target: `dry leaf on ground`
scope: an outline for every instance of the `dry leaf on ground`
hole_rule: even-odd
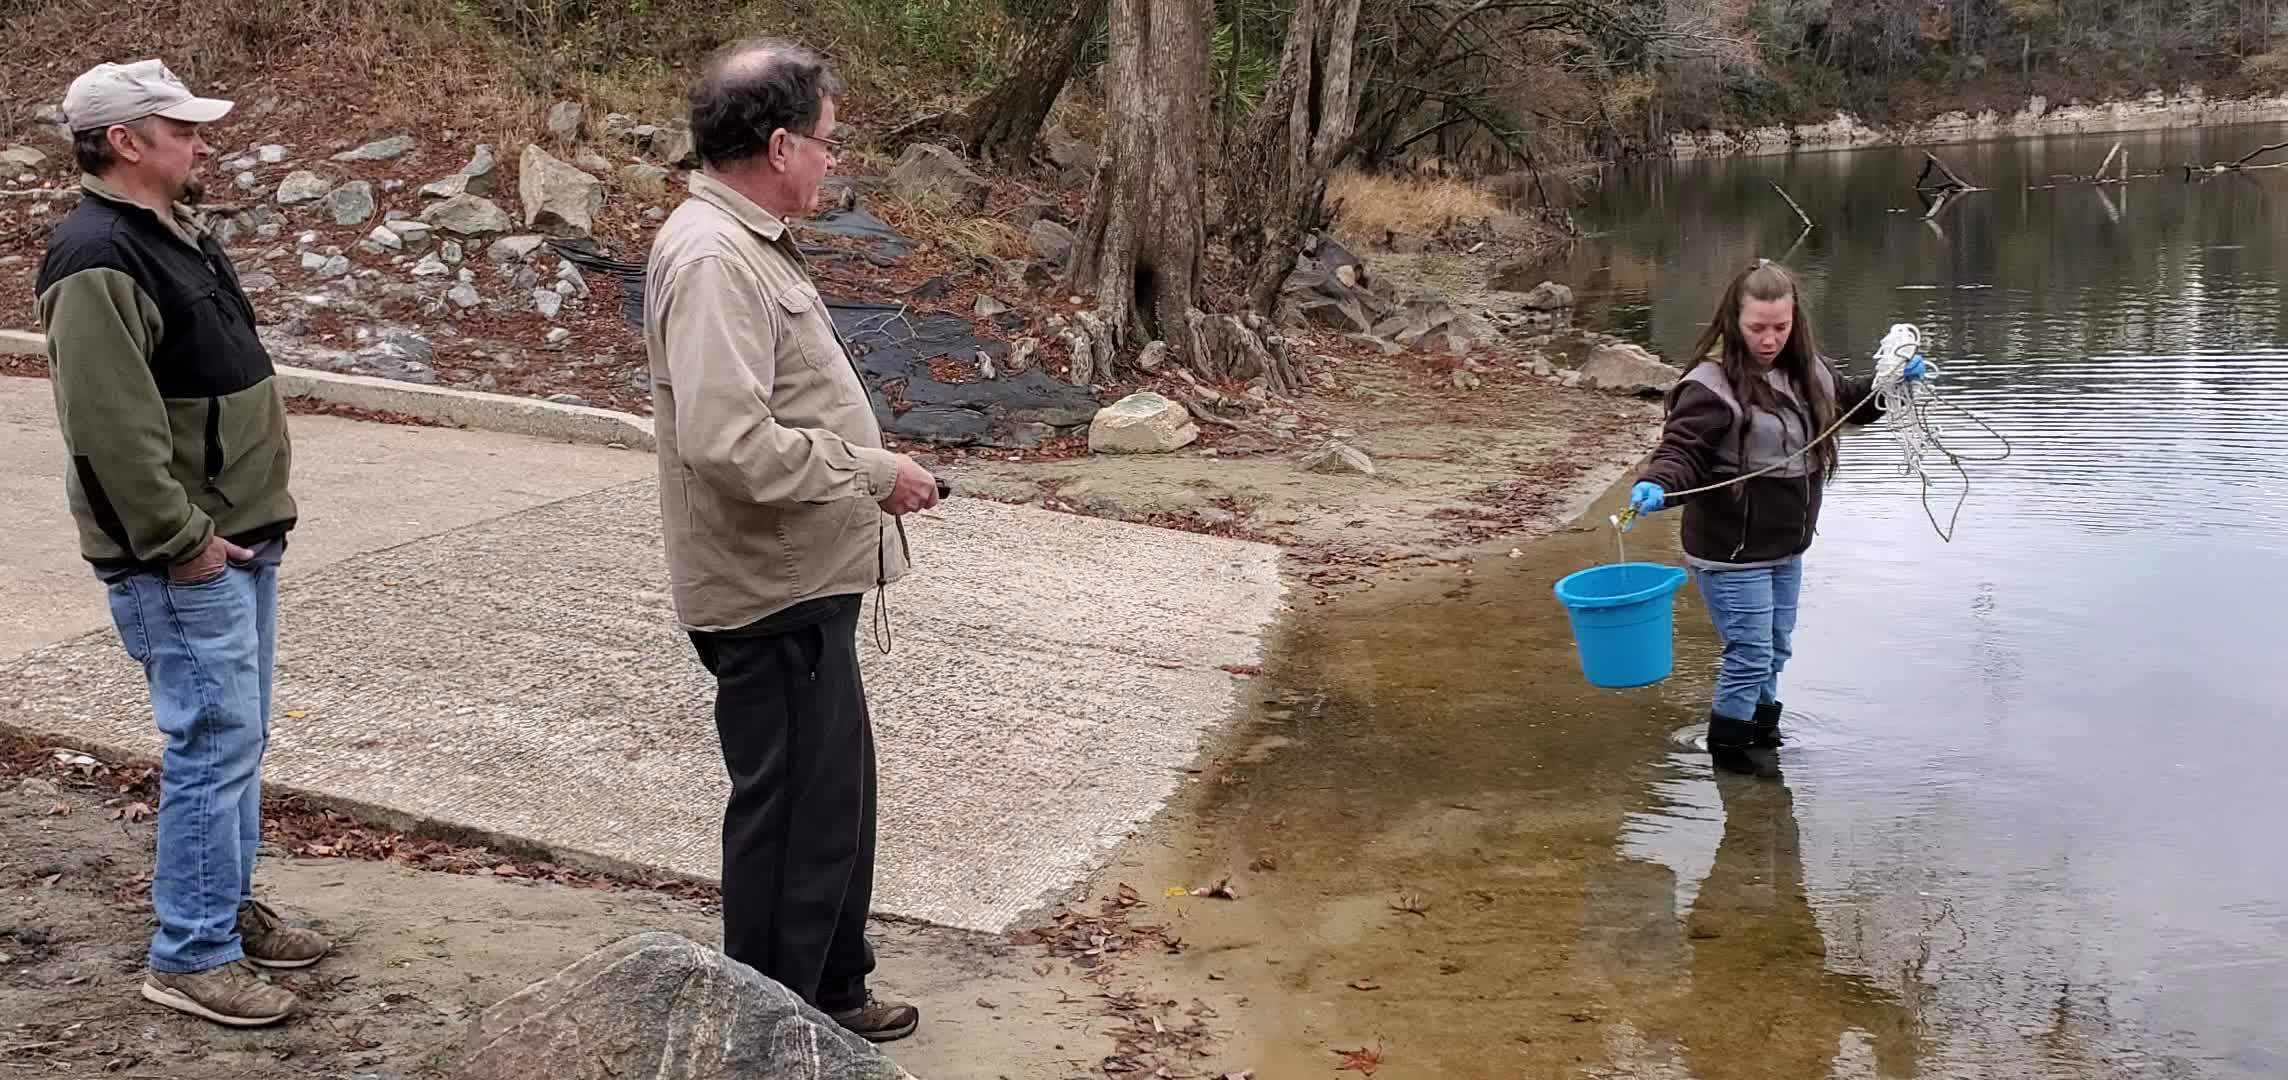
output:
[[[1379,1070],[1383,1062],[1382,1052],[1379,1047],[1372,1048],[1360,1048],[1352,1050],[1334,1050],[1342,1062],[1335,1071],[1354,1071],[1370,1076]]]

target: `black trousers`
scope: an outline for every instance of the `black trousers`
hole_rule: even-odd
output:
[[[732,788],[723,824],[722,886],[725,953],[787,987],[815,1007],[830,1012],[864,1005],[875,957],[865,935],[873,882],[876,824],[876,755],[857,657],[858,596],[806,603],[791,629],[765,623],[744,632],[692,634],[700,660],[717,681],[716,725]]]

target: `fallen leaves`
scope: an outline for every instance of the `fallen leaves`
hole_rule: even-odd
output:
[[[129,803],[114,810],[110,816],[110,820],[132,823],[142,822],[154,816],[155,812],[148,804],[138,801]]]
[[[1395,912],[1426,917],[1431,905],[1427,899],[1412,893],[1402,893],[1388,906]]]
[[[72,807],[66,802],[59,801],[52,804],[49,808],[46,816],[57,817],[68,817],[72,812]]]
[[[1372,992],[1382,989],[1382,985],[1371,979],[1355,979],[1347,984],[1352,989],[1365,992]]]
[[[1379,1046],[1372,1048],[1363,1047],[1351,1050],[1337,1050],[1333,1051],[1341,1060],[1336,1072],[1353,1071],[1370,1076],[1377,1072],[1383,1064],[1383,1054]]]
[[[1250,872],[1260,873],[1277,871],[1279,867],[1277,857],[1267,855],[1256,858],[1249,865]]]

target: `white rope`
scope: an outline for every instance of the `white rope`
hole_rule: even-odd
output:
[[[1917,477],[1921,486],[1921,500],[1927,516],[1942,541],[1951,542],[1971,486],[1964,462],[1998,462],[2010,456],[2008,439],[1970,411],[1941,399],[1935,385],[1936,365],[1924,358],[1924,378],[1909,383],[1903,376],[1907,362],[1922,354],[1923,336],[1918,326],[1902,323],[1893,325],[1875,351],[1874,397],[1883,410],[1883,424],[1900,452],[1899,475]],[[2002,443],[2002,454],[1990,457],[1966,457],[1950,449],[1943,440],[1942,429],[1933,416],[1934,408],[1942,405],[1959,413]],[[1949,520],[1942,527],[1930,505],[1933,458],[1943,458],[1962,484]]]
[[[1910,382],[1903,377],[1906,364],[1922,352],[1923,336],[1916,325],[1894,324],[1876,349],[1874,388],[1869,398],[1842,404],[1834,422],[1798,450],[1760,469],[1715,483],[1665,494],[1670,499],[1717,491],[1778,470],[1836,434],[1869,399],[1878,402],[1883,410],[1883,425],[1901,452],[1900,475],[1919,478],[1925,514],[1942,540],[1950,543],[1971,485],[1964,462],[1998,462],[2011,456],[2008,440],[1986,422],[1961,407],[1941,399],[1932,381],[1937,369],[1926,357],[1924,378]],[[2002,443],[2002,454],[1991,457],[1964,457],[1945,445],[1932,413],[1939,405],[1956,411]],[[1934,456],[1952,466],[1963,486],[1947,524],[1941,525],[1929,503],[1933,482],[1929,469]],[[1618,529],[1637,516],[1633,506],[1610,519]]]

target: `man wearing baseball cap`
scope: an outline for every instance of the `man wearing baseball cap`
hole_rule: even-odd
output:
[[[332,946],[314,931],[290,926],[252,895],[252,873],[259,836],[260,764],[269,735],[278,564],[298,510],[288,488],[291,454],[283,400],[236,271],[197,210],[197,167],[210,152],[199,128],[228,114],[232,102],[195,96],[160,60],[98,65],[73,81],[62,103],[82,176],[83,201],[52,231],[36,283],[58,417],[69,458],[66,486],[82,553],[107,589],[122,646],[144,668],[157,727],[165,735],[151,892],[157,920],[141,995],[170,1008],[236,1027],[275,1023],[294,1011],[295,996],[258,975],[253,967],[298,968],[318,962]]]

